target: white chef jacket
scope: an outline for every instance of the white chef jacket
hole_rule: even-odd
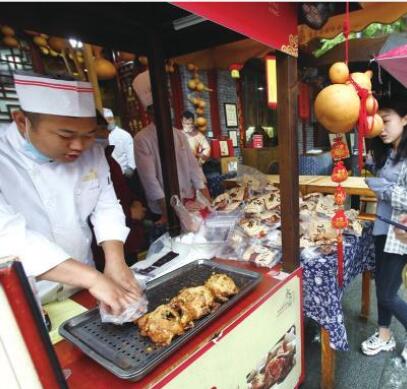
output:
[[[152,123],[136,134],[134,141],[134,146],[137,169],[147,198],[149,207],[151,211],[157,214],[161,214],[158,200],[164,198],[163,181],[156,126]],[[173,129],[174,141],[180,194],[181,198],[190,198],[195,196],[195,190],[205,188],[206,180],[202,170],[192,152],[185,134],[181,130]]]
[[[10,255],[19,257],[28,276],[37,276],[49,270],[69,258],[74,258],[86,264],[93,264],[91,249],[92,236],[88,220],[92,223],[98,244],[104,241],[113,240],[125,241],[129,230],[125,225],[125,216],[116,196],[111,182],[109,169],[102,147],[95,144],[75,161],[70,163],[52,162],[36,162],[23,148],[24,140],[13,122],[0,138],[0,257]]]
[[[109,134],[109,144],[115,146],[113,151],[112,156],[119,164],[121,168],[123,174],[130,169],[134,170],[136,165],[135,164],[134,152],[133,139],[131,135],[126,131],[116,126]]]

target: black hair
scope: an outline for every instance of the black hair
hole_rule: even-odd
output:
[[[188,111],[184,111],[182,115],[182,118],[189,119],[190,119],[194,120],[195,118],[194,114],[191,112],[187,110]]]
[[[391,98],[385,98],[379,101],[379,110],[391,110],[398,114],[401,118],[407,115],[407,100],[405,96],[394,96]],[[371,148],[374,161],[377,169],[381,169],[385,163],[392,146],[391,144],[384,144],[382,140],[378,137],[374,137],[371,142]],[[407,158],[407,124],[403,129],[400,142],[397,149],[393,164],[396,164],[402,160]]]
[[[21,110],[23,112],[24,116],[26,116],[33,127],[35,127],[41,119],[41,118],[43,114],[30,112],[25,111]]]

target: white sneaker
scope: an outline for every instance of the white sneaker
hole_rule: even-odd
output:
[[[401,356],[405,363],[407,364],[407,340],[404,347],[404,348],[401,354]]]
[[[386,341],[381,340],[379,337],[379,333],[376,332],[361,344],[361,348],[362,352],[366,355],[371,356],[375,355],[383,351],[392,351],[396,348],[396,343],[393,335]],[[407,348],[406,350],[406,359],[407,357]]]

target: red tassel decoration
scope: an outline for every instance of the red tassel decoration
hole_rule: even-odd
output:
[[[338,231],[337,240],[337,264],[338,268],[337,273],[338,285],[341,289],[343,287],[344,277],[344,255],[343,240],[343,236],[341,231]]]

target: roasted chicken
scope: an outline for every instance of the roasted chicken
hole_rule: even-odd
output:
[[[196,286],[183,289],[167,304],[158,306],[154,311],[146,314],[136,321],[142,335],[147,336],[156,344],[165,346],[170,344],[173,338],[184,333],[186,329],[193,327],[194,321],[199,319],[208,314],[220,304],[214,300],[227,301],[228,297],[237,293],[238,289],[233,280],[224,274],[214,274],[207,280],[205,285]]]
[[[180,317],[177,311],[168,305],[160,305],[153,311],[143,316],[136,322],[140,329],[141,335],[150,337],[153,342],[159,345],[169,345],[171,342],[174,336],[184,334],[184,328],[180,321]]]
[[[216,299],[223,302],[228,300],[229,297],[238,293],[238,289],[233,279],[228,276],[224,274],[214,274],[206,281],[205,285],[212,293]]]
[[[170,304],[174,307],[178,307],[183,312],[184,322],[188,317],[192,320],[196,320],[206,315],[210,312],[213,307],[215,302],[214,297],[210,289],[205,286],[198,286],[184,289],[174,298],[171,300]]]

